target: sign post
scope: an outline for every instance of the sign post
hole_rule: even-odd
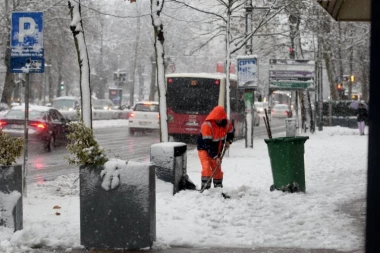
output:
[[[258,71],[257,56],[249,55],[243,56],[237,56],[238,88],[243,89],[245,94],[244,97],[246,108],[246,121],[245,148],[249,147],[253,148],[254,124],[254,112],[253,108],[254,102],[254,92],[258,86]]]
[[[25,73],[25,111],[24,134],[24,144],[23,179],[23,195],[27,197],[26,183],[28,160],[28,136],[29,114],[29,73],[44,73],[44,60],[43,37],[43,12],[12,12],[11,19],[11,33],[10,44],[11,48],[10,69],[10,73]]]

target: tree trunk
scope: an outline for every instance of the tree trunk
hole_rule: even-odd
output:
[[[350,75],[348,85],[348,98],[351,99],[352,91],[353,81],[352,83],[351,77],[353,74],[353,61],[354,51],[354,47],[352,47],[350,51],[351,51],[350,54]],[[353,36],[353,33],[350,34]]]
[[[323,53],[323,57],[325,62],[328,78],[330,91],[330,96],[332,100],[337,100],[338,97],[336,91],[334,76],[335,76],[330,54],[331,53],[331,49],[329,43],[326,38],[324,38],[323,45],[324,49]]]
[[[138,51],[140,36],[140,26],[141,22],[140,21],[140,17],[139,17],[137,19],[137,27],[135,44],[133,69],[132,74],[132,83],[130,87],[130,104],[133,105],[134,103],[135,86],[136,80],[136,74],[138,65],[137,64],[138,55]],[[136,12],[138,16],[139,16],[139,9],[138,11],[137,2],[136,5]]]
[[[10,35],[8,33],[7,36],[7,44],[4,61],[4,65],[6,66],[6,74],[4,86],[1,99],[1,102],[6,103],[9,105],[12,103],[12,95],[13,91],[16,86],[14,78],[14,76],[10,71],[10,38],[9,40]]]
[[[70,11],[72,23],[70,25],[70,29],[72,32],[77,53],[80,72],[80,83],[81,105],[81,119],[87,128],[92,128],[92,116],[91,99],[90,74],[90,68],[88,55],[87,48],[84,35],[83,24],[81,16],[81,6],[80,1],[69,0],[68,4]]]
[[[166,104],[166,91],[165,78],[164,55],[164,34],[163,25],[160,16],[160,14],[164,4],[164,0],[151,0],[151,14],[152,24],[154,28],[155,42],[154,44],[155,48],[156,60],[156,64],[158,84],[158,90],[160,110],[160,138],[161,142],[169,142],[168,130]]]
[[[155,58],[156,57],[152,56],[150,58],[152,66],[151,77],[151,81],[149,93],[149,101],[153,101],[156,89],[156,78],[157,74],[156,69]]]

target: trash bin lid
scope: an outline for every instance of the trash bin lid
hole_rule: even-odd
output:
[[[292,137],[281,137],[269,139],[264,139],[265,143],[271,143],[288,142],[306,142],[307,138],[308,139],[310,138],[307,136],[296,136]]]
[[[293,123],[294,122],[295,124],[296,119],[294,118],[286,118],[285,121],[286,123],[290,122],[288,123],[292,122]]]

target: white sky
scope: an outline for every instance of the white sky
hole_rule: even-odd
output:
[[[306,194],[300,193],[291,194],[278,191],[270,192],[269,187],[273,183],[267,147],[262,139],[254,139],[254,149],[244,149],[244,141],[238,141],[232,144],[229,154],[223,159],[224,181],[224,192],[229,194],[233,198],[225,200],[221,195],[221,189],[212,189],[203,193],[192,191],[184,191],[172,196],[172,185],[158,180],[156,186],[156,217],[157,239],[155,246],[159,248],[173,246],[209,247],[218,246],[255,248],[264,247],[333,248],[345,250],[353,250],[363,247],[363,228],[357,226],[354,218],[344,211],[342,206],[358,199],[364,199],[366,195],[367,153],[368,136],[359,136],[358,130],[339,127],[324,127],[323,131],[312,134],[305,144]],[[79,192],[77,174],[70,174],[53,181],[28,186],[28,197],[24,199],[24,229],[13,234],[9,229],[0,226],[0,252],[25,252],[33,246],[68,248],[80,247]],[[188,175],[200,189],[200,163],[195,150],[188,150]],[[101,122],[102,127],[121,123],[117,121]],[[53,209],[54,205],[59,205],[62,209]],[[94,121],[94,128],[99,127],[97,121]],[[284,132],[276,136],[285,136]]]

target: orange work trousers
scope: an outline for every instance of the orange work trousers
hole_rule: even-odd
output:
[[[198,150],[198,155],[201,163],[202,169],[201,174],[202,178],[205,177],[211,177],[211,176],[215,169],[217,170],[214,175],[212,179],[219,180],[223,179],[223,174],[220,164],[218,167],[215,160],[209,156],[206,150]]]

